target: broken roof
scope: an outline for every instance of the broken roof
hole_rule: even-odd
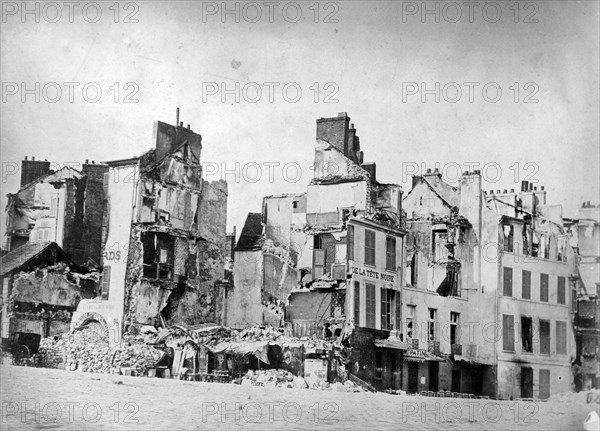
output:
[[[440,179],[437,181],[431,179],[427,176],[423,176],[422,181],[426,183],[441,199],[451,207],[457,207],[460,203],[460,198],[457,189],[444,181]]]
[[[54,264],[60,261],[68,261],[67,256],[60,246],[54,242],[42,242],[38,243],[27,243],[3,256],[0,261],[0,277],[17,269],[25,269],[25,267],[38,266],[45,266]]]
[[[262,213],[248,213],[245,223],[236,246],[234,250],[255,250],[262,247],[260,241],[262,237],[263,226],[262,225]]]
[[[67,179],[80,179],[83,177],[83,173],[75,169],[70,166],[64,166],[64,167],[54,172],[51,172],[43,176],[37,178],[26,184],[22,186],[16,194],[24,190],[29,188],[34,185],[40,183],[44,183],[61,182]]]

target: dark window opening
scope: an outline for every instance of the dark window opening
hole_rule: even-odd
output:
[[[175,238],[166,234],[150,232],[142,232],[143,254],[143,273],[144,277],[156,279],[172,279],[173,275],[174,252]]]
[[[348,226],[347,239],[347,260],[354,260],[354,226],[350,225]]]
[[[394,330],[394,317],[392,312],[395,301],[395,292],[394,290],[382,288],[381,291],[381,330]]]
[[[375,373],[374,378],[377,379],[382,379],[383,375],[383,360],[382,356],[383,356],[381,351],[375,351]]]
[[[356,281],[354,283],[354,324],[358,326],[360,326],[360,282]]]
[[[556,353],[564,355],[567,354],[567,336],[566,338],[567,329],[566,322],[562,321],[556,321]]]
[[[514,238],[514,227],[509,224],[505,224],[502,226],[503,230],[503,235],[504,251],[507,252],[513,252]]]
[[[550,354],[550,322],[546,320],[539,320],[540,343],[540,354]]]
[[[533,352],[533,326],[531,317],[521,316],[521,327],[522,347],[523,352]]]
[[[459,344],[459,337],[458,330],[459,326],[460,314],[459,313],[451,312],[450,315],[450,341],[451,345],[458,344]]]

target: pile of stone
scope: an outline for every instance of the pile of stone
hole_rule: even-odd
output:
[[[302,389],[309,388],[304,378],[295,376],[289,371],[277,369],[268,369],[266,370],[250,370],[243,376],[241,384],[244,385],[263,386],[268,387],[278,387]]]
[[[84,330],[73,333],[64,334],[60,337],[47,338],[42,340],[40,346],[41,363],[46,367],[61,368],[68,370],[79,370],[85,372],[138,375],[146,375],[148,369],[153,368],[158,360],[162,357],[163,352],[145,344],[125,342],[118,346],[110,347],[107,339],[92,331]]]

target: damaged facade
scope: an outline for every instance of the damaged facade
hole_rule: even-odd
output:
[[[101,240],[104,198],[103,176],[108,170],[108,166],[86,161],[80,171],[69,166],[64,167],[56,171],[52,171],[50,162],[26,158],[22,161],[21,174],[21,188],[17,193],[7,195],[8,199],[6,211],[6,234],[4,240],[4,249],[12,251],[27,243],[55,242],[66,252],[74,263],[94,267],[99,265],[101,257]]]
[[[43,337],[58,335],[68,331],[73,313],[82,298],[93,298],[97,295],[99,274],[95,272],[85,273],[77,272],[78,267],[69,261],[65,252],[55,242],[39,242],[24,245],[2,257],[0,277],[2,283],[1,334],[4,345],[19,334],[33,334]]]
[[[546,204],[546,192],[524,182],[520,193],[505,190],[487,194],[481,190],[481,176],[479,171],[463,173],[457,188],[445,183],[437,171],[428,171],[425,175],[413,178],[413,187],[403,202],[408,215],[409,234],[407,242],[406,285],[404,290],[405,336],[412,349],[426,349],[437,357],[429,358],[422,352],[407,352],[406,357],[421,355],[420,363],[408,365],[406,387],[409,392],[446,390],[503,398],[547,398],[553,393],[567,391],[571,389],[570,353],[575,347],[572,320],[573,277],[576,262],[562,223],[562,208]]]
[[[577,298],[573,303],[574,319],[576,339],[576,355],[573,368],[576,390],[585,390],[600,387],[600,205],[593,205],[588,201],[583,204],[575,218],[568,221],[572,236],[572,244],[576,252],[578,260]]]
[[[103,270],[101,297],[81,302],[73,319],[72,327],[80,327],[91,321],[98,321],[109,330],[111,342],[119,340],[123,332],[135,331],[140,325],[151,325],[164,321],[168,324],[194,324],[208,322],[221,323],[225,291],[221,284],[224,278],[227,184],[223,180],[209,182],[202,179],[201,157],[202,137],[181,123],[176,126],[156,121],[153,133],[155,148],[136,158],[107,162],[109,169],[105,176],[107,203],[103,226],[102,255]]]
[[[390,337],[395,340],[395,330],[400,318],[402,267],[404,228],[401,205],[402,193],[400,186],[376,182],[376,164],[363,162],[364,157],[355,129],[346,113],[340,113],[337,117],[317,119],[314,176],[305,193],[270,196],[263,198],[262,212],[249,214],[235,250],[234,269],[234,287],[228,298],[227,324],[234,326],[262,323],[284,326],[293,336],[316,336],[337,342],[337,353],[332,368],[382,389],[397,388],[395,374],[401,351],[384,343]],[[376,349],[375,340],[383,343]]]

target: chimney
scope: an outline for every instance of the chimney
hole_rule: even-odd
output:
[[[329,144],[335,147],[347,157],[349,157],[349,150],[348,146],[349,140],[349,133],[350,117],[348,117],[346,112],[340,112],[337,117],[327,118],[321,118],[316,120],[317,125],[316,130],[316,138],[329,142]]]
[[[50,162],[46,161],[36,161],[34,156],[29,161],[26,156],[22,162],[21,171],[21,179],[20,188],[27,184],[37,179],[46,175],[50,172]]]
[[[176,109],[176,120],[175,125],[178,125],[179,123],[180,113],[180,109],[178,106]]]
[[[524,180],[521,183],[521,192],[526,192],[528,189],[528,181]]]
[[[376,163],[372,162],[368,163],[365,163],[361,164],[361,167],[367,171],[370,175],[372,181],[376,181]]]

